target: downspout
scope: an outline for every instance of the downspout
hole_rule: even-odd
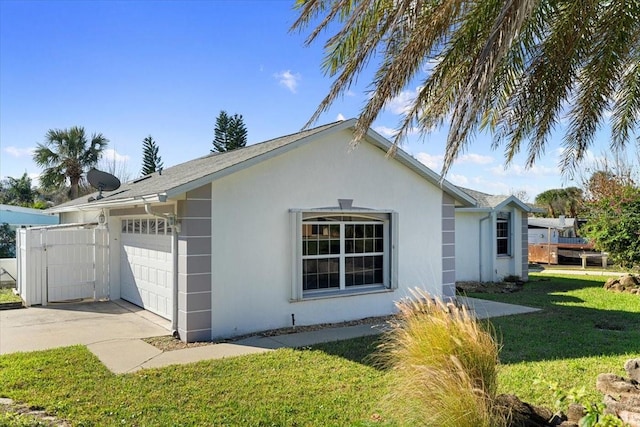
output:
[[[483,264],[482,247],[483,249],[482,242],[482,222],[490,218],[491,218],[491,213],[485,217],[480,219],[479,224],[479,278],[479,282],[482,282],[482,270]]]
[[[169,214],[153,212],[149,203],[144,204],[145,212],[149,215],[159,218],[166,219],[171,227],[172,231],[172,249],[173,271],[172,319],[171,323],[172,336],[179,339],[178,326],[178,236],[180,225],[175,214]]]

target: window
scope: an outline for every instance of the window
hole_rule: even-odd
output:
[[[510,213],[500,212],[497,217],[496,231],[497,256],[508,256],[511,254],[510,241],[509,234],[510,236]]]
[[[297,255],[301,268],[298,284],[301,279],[302,296],[390,288],[391,284],[390,227],[390,214],[386,213],[363,215],[343,215],[321,214],[310,212],[300,215],[300,244]]]
[[[121,220],[121,229],[122,233],[131,234],[160,235],[171,234],[171,227],[169,227],[164,219],[156,218],[139,218],[134,219],[125,219]]]

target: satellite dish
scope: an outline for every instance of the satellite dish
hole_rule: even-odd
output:
[[[96,198],[97,201],[103,198],[102,191],[113,191],[119,188],[121,184],[119,179],[113,175],[93,168],[87,172],[87,179],[92,187],[96,188],[99,192],[99,194]]]

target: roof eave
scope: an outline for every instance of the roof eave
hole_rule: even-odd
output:
[[[161,193],[157,194],[153,194],[131,197],[123,199],[109,200],[103,199],[59,208],[53,207],[46,210],[55,213],[72,212],[77,210],[84,211],[95,210],[105,208],[111,208],[124,207],[150,203],[159,203],[164,202],[168,199],[166,193]]]
[[[521,200],[514,196],[510,196],[500,203],[493,208],[497,210],[498,210],[503,208],[510,204],[514,204],[518,206],[522,211],[526,212],[530,212],[533,210],[530,206],[523,202]]]

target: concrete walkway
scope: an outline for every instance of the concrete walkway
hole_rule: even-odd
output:
[[[169,335],[170,325],[168,321],[123,301],[119,301],[77,304],[60,304],[17,310],[0,311],[0,354],[47,349],[77,344],[84,345],[97,356],[108,369],[117,374],[133,372],[143,369],[272,351],[279,348],[298,348],[320,343],[343,340],[382,333],[385,324],[373,325],[369,324],[345,327],[325,328],[320,330],[268,337],[255,336],[229,343],[222,343],[171,351],[163,351],[141,340],[141,338]],[[539,309],[470,298],[459,298],[475,312],[478,318],[486,318],[534,312]]]

